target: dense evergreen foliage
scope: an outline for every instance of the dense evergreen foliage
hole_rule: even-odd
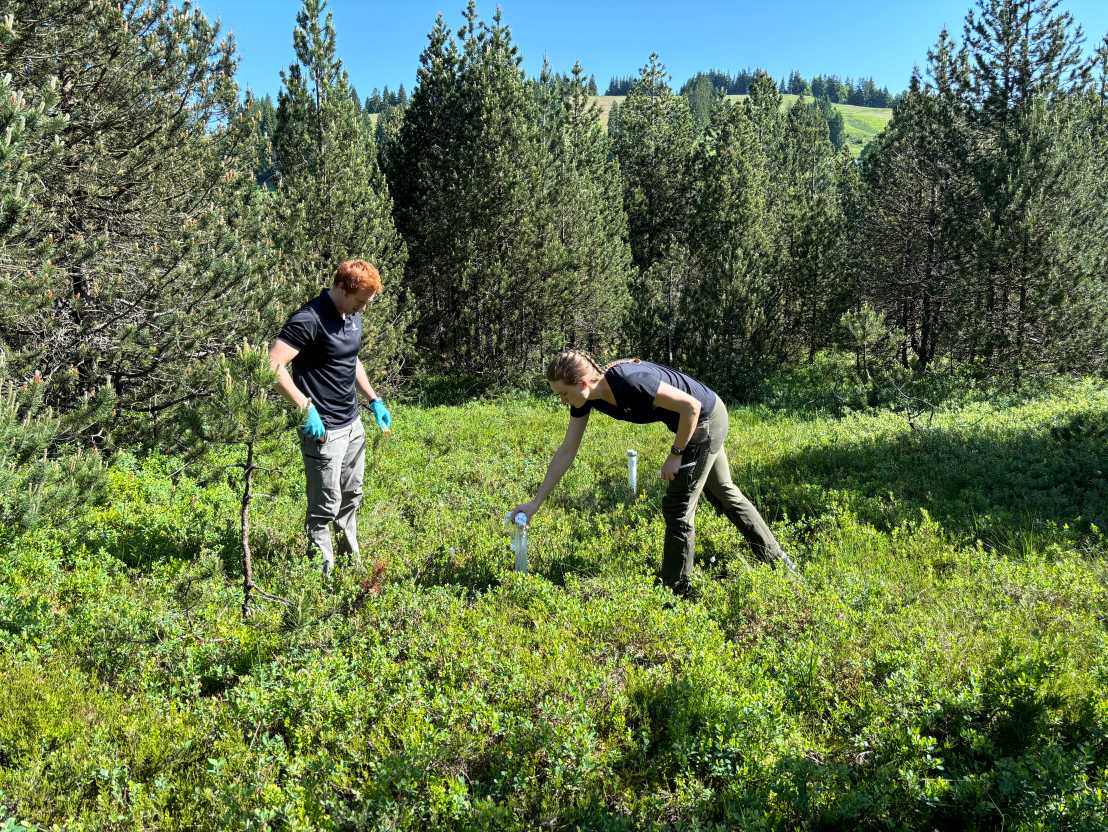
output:
[[[654,55],[623,104],[608,118],[614,151],[621,166],[633,254],[638,270],[629,329],[642,353],[693,369],[714,387],[730,395],[745,396],[754,380],[797,355],[813,353],[831,341],[837,318],[850,304],[845,201],[852,197],[852,164],[832,146],[823,111],[800,99],[784,114],[774,80],[762,72],[754,77],[747,100],[736,104],[712,95],[707,127],[698,139],[690,96],[674,96],[666,83],[664,68]]]
[[[629,304],[628,285],[632,269],[622,198],[622,182],[619,166],[612,157],[611,142],[601,127],[580,64],[575,64],[568,79],[544,72],[534,89],[540,103],[540,131],[550,156],[545,182],[554,238],[552,244],[562,262],[561,271],[551,283],[551,336],[554,344],[574,344],[596,352],[609,349],[622,339],[620,333]]]
[[[418,310],[416,333],[424,366],[486,374],[500,379],[517,378],[539,366],[547,354],[573,336],[594,345],[614,340],[626,296],[625,224],[619,204],[616,168],[608,161],[607,142],[588,108],[580,70],[569,80],[548,76],[531,85],[524,77],[510,32],[497,15],[490,24],[480,20],[472,1],[456,41],[440,17],[429,37],[412,97],[387,157],[398,226],[411,251],[405,278]]]
[[[254,170],[256,180],[259,186],[271,189],[276,186],[277,162],[274,153],[274,138],[277,122],[277,114],[276,107],[268,94],[258,99],[248,94],[242,106],[242,117],[250,121],[254,137]]]
[[[867,304],[882,320],[900,366],[920,375],[941,372],[942,359],[964,362],[1017,384],[1030,373],[1100,370],[1106,362],[1104,48],[1089,62],[1077,51],[1081,33],[1053,1],[980,0],[958,43],[944,33],[898,106],[892,125],[856,165],[843,156],[843,114],[831,102],[879,103],[872,82],[792,73],[779,83],[760,71],[697,73],[676,95],[657,55],[629,85],[603,134],[587,101],[596,83],[580,68],[527,80],[505,22],[482,23],[472,3],[456,39],[442,21],[432,31],[415,91],[375,91],[363,102],[335,56],[335,32],[319,0],[305,3],[294,36],[297,55],[278,98],[234,100],[232,48],[199,13],[144,1],[80,17],[77,0],[52,0],[57,8],[12,4],[12,22],[2,33],[5,65],[24,68],[5,79],[4,234],[6,303],[0,334],[16,379],[40,371],[47,401],[66,410],[100,387],[111,386],[136,429],[153,428],[147,416],[207,394],[198,365],[246,337],[264,339],[289,306],[315,292],[342,257],[357,254],[378,262],[387,293],[370,311],[373,371],[471,371],[502,382],[535,372],[548,352],[567,341],[605,352],[626,351],[699,368],[709,383],[740,397],[759,376],[838,342],[840,315]],[[80,56],[102,52],[108,57],[94,76]],[[781,88],[801,96],[782,113]],[[737,92],[745,102],[722,107],[722,95]]]
[[[860,226],[872,256],[863,294],[885,313],[902,343],[901,360],[923,373],[937,357],[950,357],[972,362],[991,374],[1013,378],[1062,370],[1102,370],[1105,366],[1104,334],[1108,331],[1108,234],[1104,185],[1108,164],[1102,115],[1106,103],[1079,54],[1080,31],[1056,3],[1037,0],[983,0],[967,19],[960,48],[943,32],[929,59],[930,81],[917,78],[864,165],[869,204]]]
[[[797,95],[805,95],[819,99],[826,99],[830,102],[860,106],[885,108],[893,106],[898,98],[885,87],[879,88],[872,78],[844,79],[836,75],[816,75],[807,80],[794,69],[783,83],[781,92]],[[698,72],[689,78],[681,88],[681,93],[686,94],[703,82],[707,82],[711,88],[728,95],[748,95],[757,72],[765,71],[745,68],[734,73],[716,69]],[[609,96],[623,96],[628,94],[637,81],[636,76],[618,76],[611,79],[605,93]]]
[[[10,366],[17,379],[40,373],[50,402],[67,409],[97,387],[112,386],[122,406],[143,417],[134,427],[143,430],[151,425],[146,417],[203,392],[192,381],[191,368],[199,358],[227,349],[256,325],[254,299],[267,293],[262,278],[264,235],[260,222],[251,133],[245,120],[233,118],[240,108],[233,79],[233,47],[199,11],[162,2],[89,3],[82,0],[4,3],[5,24],[0,31],[0,63],[7,88],[0,114],[7,130],[4,189],[10,194],[2,230],[3,267],[0,271],[0,341],[10,353]]]
[[[652,54],[623,105],[608,118],[613,150],[623,176],[624,201],[629,228],[631,252],[638,271],[630,289],[635,300],[629,320],[629,334],[640,353],[673,363],[675,355],[675,334],[679,325],[677,314],[683,282],[682,270],[672,267],[682,259],[681,247],[685,241],[689,203],[688,162],[694,146],[695,125],[687,100],[670,90],[667,72],[656,56]]]
[[[893,106],[897,99],[887,88],[878,88],[873,78],[843,79],[836,75],[816,75],[806,80],[798,71],[793,70],[784,82],[781,92],[796,95],[804,95],[832,102],[859,106],[885,108]],[[703,81],[709,82],[712,87],[728,95],[747,95],[759,70],[743,69],[734,74],[715,69],[696,73],[686,81],[681,90],[684,95]],[[607,95],[625,95],[633,85],[635,78],[613,79]],[[610,92],[618,88],[622,92]]]
[[[365,113],[370,114],[382,113],[390,108],[405,106],[408,100],[408,96],[402,82],[395,93],[390,91],[386,84],[382,90],[374,88],[371,95],[367,97],[362,108]]]

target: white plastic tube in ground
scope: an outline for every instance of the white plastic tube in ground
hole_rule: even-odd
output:
[[[627,450],[628,468],[628,474],[629,488],[632,496],[637,495],[637,460],[638,456],[637,451],[630,449]]]
[[[505,519],[510,524],[512,531],[512,540],[511,547],[515,557],[515,571],[524,573],[528,572],[528,564],[527,515],[522,512],[518,512],[513,519],[510,513]]]

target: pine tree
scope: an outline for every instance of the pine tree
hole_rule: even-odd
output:
[[[383,107],[372,126],[372,129],[377,149],[379,166],[382,171],[388,171],[390,163],[389,156],[391,151],[395,148],[395,143],[398,139],[406,108],[405,106]]]
[[[251,511],[256,478],[261,470],[260,461],[267,453],[272,454],[292,425],[290,419],[292,412],[281,399],[276,387],[276,378],[269,366],[268,349],[243,343],[235,353],[217,356],[212,365],[214,395],[201,401],[186,421],[186,451],[192,458],[229,452],[237,457],[230,467],[238,471],[240,548],[243,577],[242,618],[249,618],[254,595],[288,605],[288,601],[264,591],[255,583],[251,544]]]
[[[745,95],[749,94],[754,78],[754,72],[749,69],[742,69],[735,77],[733,84],[728,90],[729,94]]]
[[[613,101],[608,111],[607,123],[606,127],[607,133],[610,139],[614,139],[615,135],[617,135],[620,129],[620,106],[618,101]]]
[[[786,188],[784,173],[784,140],[785,120],[781,112],[782,98],[772,78],[765,72],[757,70],[752,78],[748,96],[743,103],[753,127],[761,151],[767,157],[770,174],[766,186],[767,218],[767,233],[775,239],[781,235],[780,225],[782,221],[780,206],[784,203]]]
[[[865,100],[863,86],[860,79],[856,84],[849,76],[845,82],[847,93],[844,99],[846,103],[856,106],[864,106]]]
[[[56,413],[46,402],[46,385],[39,374],[26,381],[11,377],[7,353],[0,348],[0,528],[23,531],[39,524],[51,524],[74,516],[82,507],[94,504],[103,496],[103,471],[100,456],[96,451],[83,450],[77,440],[86,433],[88,428],[103,423],[114,409],[115,399],[110,388],[104,387],[94,395],[86,395],[64,415]]]
[[[720,392],[729,395],[746,393],[748,381],[780,360],[787,342],[788,330],[782,326],[786,289],[773,273],[775,242],[768,232],[768,156],[756,133],[747,107],[723,100],[716,104],[709,124],[691,159],[692,207],[687,240],[691,259],[681,305],[681,337],[675,349],[681,364]]]
[[[616,343],[629,301],[628,284],[633,273],[619,166],[611,157],[611,142],[599,123],[598,109],[591,101],[579,62],[566,83],[551,75],[546,65],[538,85],[541,130],[550,152],[547,192],[559,261],[563,264],[558,274],[549,279],[550,295],[547,302],[561,324],[548,335],[551,350],[572,343],[600,353]]]
[[[856,234],[864,253],[860,269],[862,294],[898,332],[900,364],[924,373],[939,356],[964,350],[977,329],[972,308],[966,304],[974,295],[973,237],[982,219],[983,207],[979,188],[968,161],[973,144],[966,107],[956,93],[967,72],[967,54],[955,52],[953,43],[945,29],[929,56],[930,85],[914,74],[907,94],[894,111],[893,118],[863,162],[869,200]]]
[[[273,138],[276,127],[276,109],[270,96],[266,95],[259,99],[247,94],[239,117],[246,119],[253,127],[255,152],[253,168],[257,185],[267,188],[274,188],[277,169],[273,146]]]
[[[610,81],[605,93],[606,96],[624,96],[628,94],[636,82],[635,78],[630,76],[622,77],[613,77]]]
[[[0,125],[5,139],[0,148],[0,243],[7,262],[22,266],[26,273],[22,280],[6,273],[1,279],[8,299],[17,299],[22,292],[27,306],[3,313],[0,337],[18,341],[22,318],[35,314],[32,308],[51,292],[48,268],[53,252],[52,240],[46,234],[51,221],[42,204],[45,177],[63,154],[62,135],[69,119],[59,111],[60,84],[56,76],[49,77],[39,89],[21,87],[8,73],[0,78]]]
[[[353,103],[347,75],[336,55],[336,41],[331,14],[321,19],[325,5],[321,0],[305,0],[293,36],[297,60],[282,76],[284,86],[279,95],[275,141],[279,179],[276,238],[282,256],[284,303],[287,308],[328,286],[336,264],[355,256],[375,263],[381,274],[385,292],[363,312],[366,332],[375,334],[361,360],[376,379],[400,362],[407,348],[407,325],[402,277],[406,258],[406,248],[392,221],[392,203],[385,178],[379,167],[375,139]]]
[[[1029,144],[1049,156],[1038,161],[1040,170],[1048,172],[1050,186],[1027,195],[1025,245],[1040,248],[1024,262],[1018,286],[1021,317],[1017,319],[1017,363],[1012,373],[1035,376],[1056,371],[1103,373],[1108,367],[1108,141],[1102,101],[1084,92],[1065,96],[1049,108],[1041,98],[1032,113]]]
[[[709,121],[714,105],[722,96],[720,90],[714,86],[712,81],[706,74],[698,74],[682,88],[681,93],[688,101],[690,111],[699,130],[703,129]]]
[[[613,134],[614,151],[624,173],[627,205],[632,224],[632,244],[637,263],[642,267],[654,260],[669,238],[680,237],[683,222],[681,212],[674,213],[678,201],[671,198],[684,190],[683,169],[692,145],[692,122],[686,101],[674,96],[666,81],[667,77],[664,66],[653,53],[620,109],[618,128]]]
[[[825,98],[818,98],[809,105],[813,107],[827,124],[829,140],[836,151],[842,148],[844,141],[844,121],[840,112]]]
[[[267,292],[262,281],[264,235],[254,177],[254,131],[237,113],[240,108],[233,79],[233,46],[196,10],[160,2],[91,5],[80,0],[38,0],[6,4],[10,22],[0,33],[0,69],[21,84],[22,101],[41,100],[44,114],[64,120],[65,129],[42,134],[27,146],[35,159],[34,245],[4,243],[8,266],[0,274],[0,338],[11,350],[12,372],[25,378],[38,369],[48,384],[48,401],[62,408],[76,407],[89,390],[109,385],[118,393],[123,430],[142,428],[126,418],[151,414],[202,393],[187,370],[196,357],[217,352],[257,328]]]
[[[781,115],[781,107],[782,99],[771,77],[766,73],[759,70],[753,77],[748,96],[745,103],[759,141],[763,148],[775,150],[780,147],[783,127],[783,119]]]
[[[541,363],[542,334],[551,316],[548,287],[560,272],[546,197],[550,156],[540,137],[537,102],[523,75],[508,27],[495,14],[491,25],[479,20],[472,0],[455,42],[440,16],[432,30],[399,135],[389,156],[389,178],[395,195],[397,222],[411,250],[406,279],[419,302],[418,338],[425,361],[433,367],[476,372],[500,379],[531,371]]]
[[[819,348],[830,342],[833,327],[846,307],[845,245],[843,207],[839,186],[845,160],[831,145],[826,120],[817,107],[809,106],[802,96],[788,111],[785,122],[778,175],[778,187],[774,192],[779,201],[773,206],[777,215],[779,265],[777,271],[789,299],[789,309],[784,319],[785,327],[792,334],[792,346],[803,349],[811,360]]]
[[[629,321],[630,336],[638,350],[647,355],[662,355],[670,361],[672,350],[671,338],[662,333],[671,330],[681,289],[679,285],[657,287],[650,284],[657,278],[677,285],[683,278],[682,273],[651,270],[651,266],[684,242],[689,201],[687,169],[695,138],[695,127],[686,98],[674,95],[668,85],[665,67],[653,53],[640,73],[639,79],[620,108],[618,122],[609,124],[614,155],[619,162],[624,181],[624,204],[628,217],[631,249],[638,274],[632,286],[632,296],[639,300],[632,308],[633,317]],[[652,298],[662,302],[662,308],[641,300]]]
[[[869,107],[874,107],[878,106],[879,91],[875,83],[872,78],[866,78],[861,84],[861,93],[863,105]]]
[[[1080,59],[1081,32],[1068,13],[1059,13],[1057,0],[980,0],[967,17],[963,37],[967,70],[953,77],[954,92],[972,137],[964,148],[984,214],[973,228],[973,279],[966,290],[975,311],[959,323],[969,341],[962,355],[983,365],[995,377],[999,372],[1017,381],[1028,372],[1040,372],[1057,366],[1062,354],[1071,362],[1075,342],[1087,343],[1085,326],[1090,315],[1060,312],[1068,300],[1086,305],[1099,294],[1089,288],[1099,278],[1067,267],[1095,262],[1059,234],[1079,207],[1070,195],[1090,195],[1081,182],[1097,169],[1096,150],[1080,140],[1074,147],[1089,152],[1067,160],[1058,151],[1071,132],[1086,129],[1071,122],[1071,98],[1084,92],[1088,68]],[[1103,212],[1088,204],[1079,206],[1087,226],[1103,227]],[[1077,232],[1076,239],[1096,250],[1094,239]]]

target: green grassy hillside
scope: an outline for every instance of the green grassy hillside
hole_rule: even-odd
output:
[[[853,156],[858,156],[865,144],[881,132],[892,117],[892,108],[874,108],[840,104],[833,106],[843,115],[846,143]],[[606,125],[608,116],[613,103],[622,103],[624,96],[598,96],[595,100],[600,108],[602,123]],[[786,94],[782,96],[782,108],[786,109],[794,104],[799,96]],[[729,95],[728,100],[741,100],[747,96]]]
[[[531,494],[564,430],[567,412],[548,400],[517,399],[443,407],[396,406],[393,436],[372,443],[360,532],[366,564],[345,567],[328,587],[302,555],[302,473],[292,437],[260,476],[254,535],[257,582],[291,603],[263,605],[250,625],[240,621],[236,499],[221,458],[186,476],[173,459],[120,457],[111,469],[110,502],[58,528],[0,532],[0,829],[757,829],[1103,829],[1108,822],[1108,449],[1108,391],[1090,382],[1009,406],[970,404],[948,408],[917,431],[891,412],[835,417],[766,406],[732,409],[728,446],[737,482],[757,503],[803,571],[802,582],[747,560],[746,544],[727,522],[702,505],[698,523],[699,568],[691,601],[677,603],[652,581],[661,551],[658,468],[671,439],[667,431],[593,418],[578,461],[531,528],[531,575],[514,574],[503,512]],[[641,495],[627,494],[624,451],[639,449]]]

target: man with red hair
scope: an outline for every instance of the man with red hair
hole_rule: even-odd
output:
[[[362,496],[366,440],[358,409],[357,390],[365,397],[382,432],[391,429],[391,415],[372,387],[358,355],[362,337],[362,309],[382,290],[378,269],[362,259],[343,261],[336,270],[333,285],[299,308],[283,326],[268,352],[281,393],[305,414],[299,437],[307,484],[306,530],[310,554],[320,551],[324,577],[329,576],[336,561],[329,527],[333,523],[340,535],[339,554],[359,562],[356,515]]]

